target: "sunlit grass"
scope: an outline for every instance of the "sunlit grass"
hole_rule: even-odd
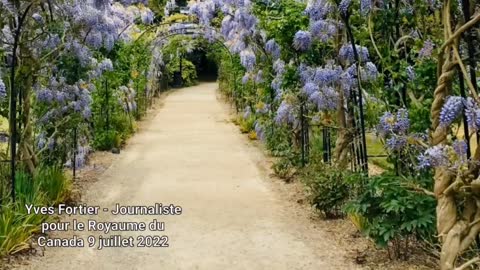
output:
[[[371,133],[367,133],[366,135],[367,151],[368,155],[371,156],[385,155],[387,154],[381,141],[377,138],[375,134]],[[392,167],[390,163],[387,162],[387,158],[385,157],[369,157],[369,162],[374,164],[384,169],[389,169]]]
[[[9,128],[8,119],[4,117],[0,117],[0,133],[8,133]],[[0,152],[4,152],[7,151],[8,147],[8,143],[0,143]]]

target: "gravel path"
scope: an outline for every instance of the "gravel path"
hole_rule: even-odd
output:
[[[77,216],[64,219],[86,222],[90,219],[102,222],[114,222],[131,221],[148,223],[154,218],[165,223],[165,232],[115,232],[110,234],[125,237],[143,235],[167,235],[169,239],[169,248],[106,248],[100,251],[93,248],[47,248],[43,256],[34,256],[28,265],[21,266],[16,269],[90,269],[199,269],[212,270],[257,269],[274,270],[313,269],[317,270],[340,269],[358,269],[347,261],[345,252],[334,242],[327,232],[315,227],[306,215],[299,214],[297,209],[280,197],[258,165],[259,149],[250,146],[247,140],[229,120],[228,112],[216,96],[216,84],[207,83],[194,87],[177,90],[167,97],[164,105],[146,127],[132,139],[117,161],[107,170],[100,180],[89,187],[84,197],[86,204],[112,208],[115,204],[128,205],[151,205],[158,203],[180,205],[184,211],[180,216],[117,216],[101,211],[99,216]],[[70,237],[77,235],[86,239],[91,233],[98,237],[99,233],[70,231],[53,233],[52,237]]]

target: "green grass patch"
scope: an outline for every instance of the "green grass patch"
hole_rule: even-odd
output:
[[[367,151],[368,155],[374,156],[381,155],[387,155],[387,154],[381,141],[377,138],[375,134],[371,133],[367,133],[366,135]],[[385,170],[392,169],[392,165],[387,161],[387,157],[370,157],[369,160],[372,163],[380,167]]]
[[[40,227],[42,223],[47,221],[48,216],[44,215],[29,214],[26,209],[25,205],[32,204],[39,206],[49,206],[58,204],[67,200],[71,190],[71,181],[65,174],[61,167],[48,167],[44,166],[37,169],[33,176],[25,172],[19,171],[16,175],[16,184],[15,188],[16,194],[16,203],[8,202],[4,201],[4,205],[0,207],[0,257],[3,256],[17,253],[30,247],[29,242],[32,236],[40,231]],[[3,200],[9,200],[8,193]]]

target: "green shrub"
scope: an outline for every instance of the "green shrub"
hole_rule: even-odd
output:
[[[29,247],[28,241],[37,230],[38,232],[38,226],[29,223],[28,216],[25,215],[14,210],[13,205],[6,205],[1,208],[0,215],[0,256],[16,253]]]
[[[290,151],[291,151],[290,136],[291,135],[287,129],[283,127],[279,127],[272,123],[268,125],[267,124],[265,129],[266,143],[266,147],[272,155],[277,157],[284,156]]]
[[[25,205],[31,204],[39,206],[44,205],[54,205],[65,200],[69,194],[70,188],[70,182],[65,175],[61,167],[42,166],[37,169],[33,177],[27,173],[22,171],[17,172],[15,180],[16,203],[10,203],[0,206],[0,256],[14,254],[30,247],[29,241],[34,234],[40,232],[40,225],[48,219],[48,215],[39,215],[28,213]]]
[[[108,131],[101,131],[97,132],[93,142],[93,147],[98,150],[104,151],[108,151],[114,148],[117,148],[121,146],[121,138],[115,130],[110,130]]]
[[[351,188],[348,181],[353,174],[345,170],[341,170],[321,163],[312,161],[308,166],[303,169],[300,177],[305,185],[310,203],[317,209],[323,212],[327,218],[335,218],[343,216],[342,209],[348,200],[350,195],[349,190]]]
[[[182,58],[182,72],[183,86],[191,86],[196,84],[197,80],[197,74],[195,66],[192,62],[184,58]],[[169,73],[169,84],[173,83],[174,75],[175,72],[179,72],[180,70],[180,62],[178,58],[175,58],[175,59],[167,64],[167,69]]]
[[[36,185],[38,185],[40,191],[44,193],[49,204],[56,204],[61,202],[67,199],[71,190],[71,183],[65,175],[63,171],[60,167],[45,167],[47,166],[38,168],[34,176],[33,180]]]
[[[24,172],[20,171],[15,174],[15,192],[17,200],[23,204],[42,203],[38,199],[42,196],[41,191],[38,184],[35,183],[30,175]]]
[[[135,131],[135,119],[131,116],[125,113],[118,113],[113,116],[111,124],[112,124],[112,129],[116,131],[116,133],[119,138],[115,138],[116,140],[120,139],[120,143],[116,142],[115,143],[120,145],[124,143]]]
[[[295,175],[297,170],[296,169],[296,165],[294,159],[290,156],[286,156],[284,157],[280,157],[272,166],[272,168],[275,174],[276,175],[287,182],[290,182]]]
[[[249,117],[245,119],[242,117],[241,117],[238,122],[239,122],[241,132],[244,133],[249,133],[254,130],[255,120],[255,118],[253,117]]]
[[[413,238],[427,238],[435,234],[435,210],[436,202],[434,197],[421,192],[409,190],[407,179],[388,174],[385,174],[368,178],[361,187],[356,198],[350,202],[346,208],[347,212],[363,216],[366,220],[366,224],[363,233],[373,239],[378,246],[385,247],[392,246],[396,257],[399,257],[401,250],[408,251],[408,239]]]
[[[40,185],[35,182],[29,174],[19,171],[16,175],[16,183],[15,187],[16,193],[16,204],[10,203],[0,206],[0,256],[16,253],[29,248],[29,241],[33,234],[39,232],[41,224],[47,220],[49,216],[43,215],[29,214],[25,206],[26,204],[41,205],[45,205],[45,193],[40,189]]]

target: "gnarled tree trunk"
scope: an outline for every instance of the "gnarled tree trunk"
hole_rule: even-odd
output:
[[[475,258],[456,269],[457,258],[463,251],[470,247],[480,230],[480,188],[474,188],[478,180],[480,184],[480,178],[473,180],[479,173],[478,163],[473,162],[468,173],[450,171],[445,168],[436,168],[434,179],[434,190],[437,200],[437,229],[442,246],[440,262],[440,268],[444,270],[463,269],[479,260],[480,258]],[[458,52],[459,39],[463,33],[480,21],[480,14],[476,16],[452,33],[450,10],[451,0],[445,0],[443,13],[444,35],[445,41],[439,54],[437,86],[434,93],[434,99],[431,110],[433,133],[431,139],[432,145],[441,145],[447,143],[447,128],[440,125],[440,113],[445,100],[451,91],[453,75],[458,64],[463,72],[465,72],[462,60]],[[480,161],[480,147],[478,147],[473,157],[473,161]],[[468,80],[468,76],[464,76],[471,88],[472,83]],[[473,90],[470,94],[476,96]]]

